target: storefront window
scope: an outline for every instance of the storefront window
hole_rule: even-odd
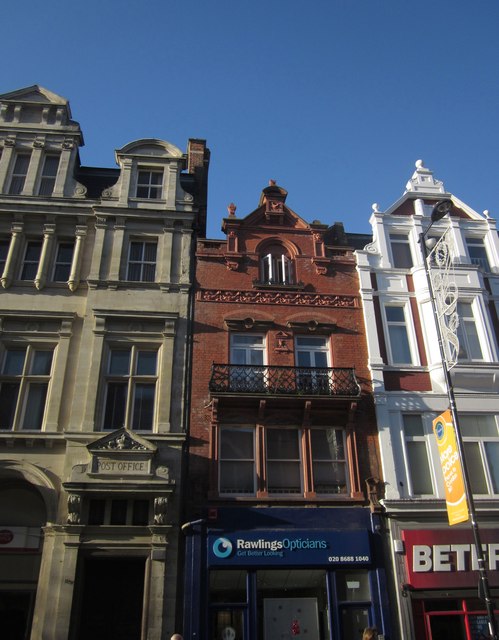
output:
[[[293,570],[257,570],[258,637],[264,640],[276,640],[281,638],[306,637],[322,640],[330,637],[329,630],[326,585],[326,572],[322,570],[306,570],[297,569]]]

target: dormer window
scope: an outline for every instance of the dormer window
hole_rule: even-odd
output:
[[[162,169],[142,169],[138,171],[137,189],[136,194],[137,198],[148,199],[161,199],[162,195],[163,171]]]
[[[277,245],[273,245],[266,248],[264,254],[261,258],[261,283],[271,285],[289,285],[294,284],[293,267],[293,263],[283,246]]]

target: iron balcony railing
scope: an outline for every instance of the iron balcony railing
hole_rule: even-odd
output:
[[[356,396],[360,395],[361,390],[353,368],[330,368],[294,367],[255,365],[234,365],[213,363],[209,388],[212,393],[241,393],[265,395],[302,395],[325,396]]]

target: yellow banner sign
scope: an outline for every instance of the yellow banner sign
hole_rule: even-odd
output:
[[[446,496],[446,502],[449,524],[452,525],[467,521],[469,518],[468,506],[466,498],[461,461],[457,447],[455,431],[450,410],[447,410],[439,416],[433,421],[433,430],[436,437],[444,479],[444,483]]]

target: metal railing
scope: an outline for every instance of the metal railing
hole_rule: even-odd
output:
[[[333,368],[291,367],[260,365],[234,365],[213,363],[212,368],[212,373],[209,385],[210,392],[221,393],[238,393],[268,395],[301,395],[324,396],[356,396],[360,395],[361,390],[353,368]]]

